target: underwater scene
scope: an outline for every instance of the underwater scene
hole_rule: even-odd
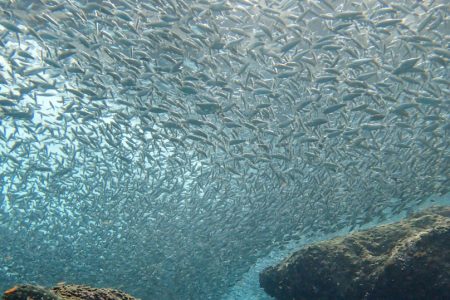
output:
[[[260,286],[258,274],[307,244],[399,220],[432,205],[450,206],[450,3],[445,0],[428,1],[338,0],[0,0],[0,292],[19,284],[54,286],[62,282],[118,289],[143,300],[158,299],[274,300]]]

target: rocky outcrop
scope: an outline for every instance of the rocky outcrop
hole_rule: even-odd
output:
[[[265,269],[260,275],[260,284],[268,294],[278,299],[300,300],[321,299],[345,300],[358,299],[374,300],[379,299],[443,299],[450,299],[450,207],[433,207],[400,222],[377,227],[330,240],[310,245],[296,252],[276,266]]]
[[[30,285],[18,285],[4,292],[2,299],[5,300],[77,300],[139,300],[118,290],[102,288],[97,288],[81,285],[68,285],[62,284],[50,289],[38,286]]]
[[[111,289],[107,288],[93,288],[88,286],[80,285],[59,285],[50,289],[60,297],[64,300],[101,300],[135,300],[137,299],[118,290]]]
[[[54,300],[63,300],[60,298],[49,290],[45,288],[40,286],[28,285],[16,285],[3,293],[2,300],[27,300],[31,299]]]

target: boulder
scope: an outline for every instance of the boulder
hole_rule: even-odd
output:
[[[69,285],[61,284],[49,289],[40,286],[28,285],[17,285],[6,291],[4,293],[2,297],[3,300],[76,300],[139,300],[118,290],[103,288],[95,288],[83,285]]]
[[[17,285],[5,291],[2,296],[2,300],[23,300],[36,299],[42,300],[63,300],[46,288],[39,286],[31,285],[27,285]]]
[[[379,299],[437,299],[450,299],[450,207],[432,207],[397,223],[383,225],[367,230],[350,234],[346,236],[309,245],[294,253],[277,265],[266,269],[260,273],[260,284],[268,294],[278,299],[300,300],[321,299],[345,300],[358,299],[374,300]]]
[[[121,291],[113,289],[105,288],[95,288],[83,285],[59,285],[50,289],[63,300],[126,300],[137,300],[137,299]]]

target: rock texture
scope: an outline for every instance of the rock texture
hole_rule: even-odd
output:
[[[105,288],[93,288],[88,286],[80,285],[58,285],[60,286],[53,287],[52,291],[59,296],[63,300],[122,300],[135,300],[137,299],[118,290],[111,289]]]
[[[2,299],[7,300],[31,300],[29,299],[38,300],[62,300],[60,298],[46,288],[40,286],[28,285],[18,285],[11,288],[4,292]]]
[[[18,285],[4,292],[2,299],[5,300],[139,300],[118,290],[102,288],[97,288],[81,285],[59,285],[50,289],[38,286],[28,285]]]
[[[300,300],[321,299],[345,300],[360,299],[372,300],[379,299],[437,299],[450,299],[450,207],[433,207],[400,222],[378,227],[310,245],[296,252],[276,266],[265,269],[260,275],[260,284],[268,294],[278,299]]]

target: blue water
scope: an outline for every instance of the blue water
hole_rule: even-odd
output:
[[[216,1],[175,0],[167,1],[107,0],[56,1],[0,0],[0,291],[20,282],[51,286],[63,282],[121,289],[145,300],[212,299],[267,299],[258,283],[258,273],[304,245],[386,222],[391,222],[437,202],[449,206],[450,133],[449,34],[448,1],[354,1],[238,0]],[[435,200],[427,198],[432,194],[447,195]]]

